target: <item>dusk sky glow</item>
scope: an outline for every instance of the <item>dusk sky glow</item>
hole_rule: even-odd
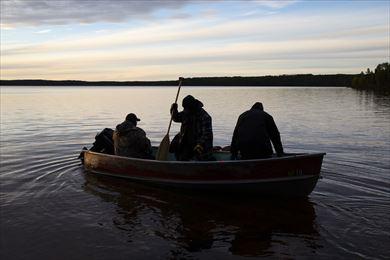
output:
[[[390,1],[205,1],[142,1],[104,0],[95,1],[63,0],[56,1],[42,0],[1,0],[1,79],[55,79],[98,80],[155,80],[176,79],[180,76],[186,77],[209,76],[254,76],[304,73],[322,74],[343,73],[358,73],[368,67],[373,68],[379,63],[389,62],[390,44]]]

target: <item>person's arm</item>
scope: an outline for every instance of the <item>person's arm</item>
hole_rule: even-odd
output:
[[[115,156],[116,155],[119,155],[118,146],[119,148],[119,135],[117,131],[116,129],[113,134],[114,151]]]
[[[195,150],[200,154],[203,153],[203,150],[207,143],[211,141],[211,143],[213,138],[212,125],[212,120],[210,116],[206,114],[207,115],[203,115],[201,119],[201,136],[198,138],[196,148]]]
[[[238,118],[238,119],[234,130],[232,139],[231,144],[230,150],[231,154],[231,159],[236,159],[238,155],[238,131],[241,121],[241,117]]]
[[[170,111],[172,118],[173,121],[176,122],[182,122],[182,116],[183,112],[178,112],[178,107],[177,103],[173,103],[175,104],[172,104]]]
[[[152,154],[153,150],[152,152],[152,148],[150,140],[147,137],[145,141],[146,145],[145,154],[146,154],[148,159],[155,159]]]
[[[268,134],[269,134],[271,141],[278,156],[282,156],[284,153],[280,135],[279,131],[272,116],[268,115],[266,120],[267,124],[266,125]]]

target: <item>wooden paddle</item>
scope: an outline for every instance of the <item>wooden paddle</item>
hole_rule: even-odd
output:
[[[168,128],[167,133],[162,140],[156,154],[156,160],[166,161],[168,157],[170,144],[169,134],[172,122],[172,115],[171,117]],[[177,102],[181,87],[183,78],[181,76],[179,79],[179,84],[177,93],[174,104],[175,103],[178,103]]]

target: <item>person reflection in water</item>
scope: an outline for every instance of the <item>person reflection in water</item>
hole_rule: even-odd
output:
[[[251,109],[241,114],[238,119],[233,135],[231,146],[231,159],[234,160],[238,158],[238,154],[240,153],[242,159],[262,159],[272,157],[273,151],[271,141],[276,151],[278,157],[283,156],[284,153],[279,131],[274,121],[273,117],[264,111],[262,103],[256,102]]]
[[[290,248],[301,248],[307,250],[308,258],[315,258],[317,249],[321,247],[314,204],[307,199],[297,200],[276,200],[252,198],[239,199],[235,198],[212,196],[202,196],[184,193],[179,196],[174,192],[103,176],[87,174],[83,188],[88,193],[101,198],[104,204],[112,204],[113,208],[102,217],[95,220],[100,222],[102,226],[113,227],[119,232],[109,232],[116,238],[112,243],[120,249],[132,253],[133,258],[145,258],[145,256],[158,256],[165,259],[186,259],[207,257],[221,259],[228,258],[233,255],[247,257],[295,258],[297,254]],[[144,251],[140,250],[137,246],[142,243],[157,245]],[[120,242],[130,241],[128,245]]]
[[[115,154],[116,155],[137,158],[150,159],[154,159],[152,156],[152,149],[150,140],[146,137],[146,133],[141,128],[137,127],[137,122],[141,120],[134,114],[130,112],[126,117],[125,121],[118,125],[117,125],[113,135]]]

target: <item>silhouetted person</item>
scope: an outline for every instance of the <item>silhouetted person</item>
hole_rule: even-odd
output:
[[[95,136],[95,141],[92,146],[89,150],[93,152],[108,154],[113,155],[115,154],[114,150],[114,146],[113,137],[114,130],[113,130],[109,128],[105,128],[104,130],[99,133]],[[78,159],[80,159],[83,164],[84,160],[84,152],[88,150],[87,147],[83,147],[82,151],[79,156]]]
[[[264,111],[262,103],[256,102],[251,109],[245,112],[239,116],[233,135],[231,146],[232,159],[237,159],[239,151],[241,155],[241,159],[259,159],[272,157],[273,152],[271,141],[278,156],[282,156],[284,152],[279,132],[277,127],[273,119],[273,117]]]
[[[213,135],[212,128],[212,120],[208,113],[203,108],[203,103],[189,95],[183,99],[182,104],[184,109],[182,112],[178,112],[178,106],[175,102],[171,107],[171,113],[173,121],[182,123],[181,126],[180,133],[173,139],[170,152],[174,152],[177,160],[185,161],[188,160],[212,160]]]
[[[140,121],[135,114],[131,113],[126,116],[125,121],[118,125],[117,125],[113,135],[114,145],[115,151],[115,155],[137,158],[149,159],[153,159],[152,154],[152,150],[150,140],[146,137],[146,133],[141,128],[137,127],[137,122]]]
[[[95,143],[94,141],[93,146],[90,150],[90,151],[108,154],[114,154],[113,134],[114,132],[113,130],[109,128],[105,128],[104,130],[95,136]]]

